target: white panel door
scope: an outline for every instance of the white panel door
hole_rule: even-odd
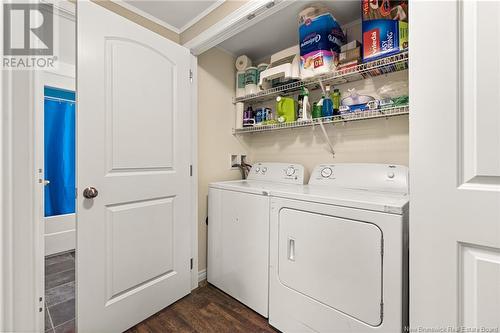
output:
[[[191,207],[189,190],[190,132],[190,93],[189,73],[190,55],[188,50],[89,1],[78,2],[78,54],[77,65],[78,141],[77,280],[77,323],[79,332],[121,332],[184,296],[190,292],[190,222]],[[98,195],[93,198],[85,198],[84,191],[88,186],[97,189]]]
[[[500,1],[473,1],[424,2],[414,1],[411,7],[410,22],[411,46],[410,93],[412,114],[410,120],[411,207],[410,212],[410,321],[413,329],[421,328],[464,327],[469,331],[498,332],[500,325],[500,40]]]

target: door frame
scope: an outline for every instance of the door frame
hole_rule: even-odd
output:
[[[68,64],[60,62],[56,71],[38,71],[34,73],[34,102],[35,152],[35,163],[38,170],[44,170],[44,87],[47,86],[76,91],[76,84],[75,65]],[[34,211],[35,219],[41,222],[44,227],[41,231],[42,235],[40,242],[41,246],[44,251],[44,256],[75,249],[76,245],[76,213],[62,215],[46,218],[44,212],[44,186],[40,190],[36,191],[34,198],[36,206],[41,208]],[[73,224],[73,229],[59,230],[46,235],[48,220],[55,220],[51,223],[58,223]],[[49,243],[62,242],[64,246],[54,246]],[[39,174],[40,179],[44,179],[44,174]],[[49,242],[49,238],[56,239]],[[47,253],[47,246],[49,246],[49,253]]]
[[[0,70],[0,85],[2,113],[0,120],[0,149],[1,153],[0,168],[0,216],[2,221],[0,228],[0,331],[43,331],[44,323],[44,259],[45,255],[44,240],[44,228],[40,227],[40,216],[41,208],[36,198],[44,187],[39,182],[38,166],[35,162],[35,140],[36,136],[35,116],[36,94],[37,72]],[[198,255],[197,168],[197,74],[197,58],[192,54],[191,59],[192,81],[192,93],[190,110],[192,138],[190,155],[192,168],[190,203],[192,212],[191,221],[191,247],[193,262],[191,273],[191,290],[198,288]],[[11,158],[18,141],[26,142],[22,158]],[[16,192],[13,185],[18,178],[23,180],[20,187],[16,181]],[[23,198],[22,205],[15,204],[18,198]],[[18,114],[24,121],[15,121]],[[0,16],[3,15],[3,6],[0,6]],[[15,176],[14,170],[23,175]],[[0,35],[4,29],[0,24]],[[4,46],[0,45],[0,52]]]

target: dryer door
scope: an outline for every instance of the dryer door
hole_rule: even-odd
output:
[[[381,325],[382,281],[382,252],[383,236],[381,231],[375,224],[359,221],[344,219],[332,216],[288,208],[282,208],[279,213],[279,254],[278,275],[282,284],[325,305],[372,326]]]

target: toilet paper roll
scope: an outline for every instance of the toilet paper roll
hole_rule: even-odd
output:
[[[244,103],[243,103],[239,102],[241,103],[236,103],[235,108],[236,108],[235,119],[235,128],[238,129],[243,128],[243,119],[244,107]]]
[[[236,97],[241,97],[245,95],[245,71],[238,71],[236,74]]]
[[[252,65],[252,61],[245,55],[240,55],[236,60],[235,66],[238,71],[244,71],[247,67],[251,67]]]

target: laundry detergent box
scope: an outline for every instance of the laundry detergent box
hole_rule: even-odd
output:
[[[327,12],[320,13],[314,12],[310,15],[302,15],[299,21],[300,64],[300,70],[301,78],[306,78],[335,70],[337,64],[341,46],[346,43],[346,38],[340,26],[331,13]]]
[[[408,23],[406,22],[394,20],[379,19],[377,20],[368,20],[362,22],[363,56],[363,61],[366,62],[398,53],[403,50],[408,48]]]

